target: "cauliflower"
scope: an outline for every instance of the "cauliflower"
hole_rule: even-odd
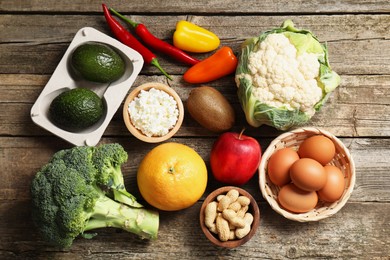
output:
[[[330,92],[339,84],[340,78],[335,72],[331,71],[327,59],[327,50],[325,46],[320,44],[316,38],[308,31],[294,28],[292,22],[288,20],[281,27],[265,33],[258,38],[252,39],[243,49],[236,75],[236,81],[239,88],[239,97],[249,123],[256,127],[266,123],[281,130],[285,130],[295,125],[307,122],[321,106]]]
[[[273,107],[281,107],[285,106],[288,110],[299,109],[311,114],[315,114],[314,105],[322,98],[322,90],[317,84],[316,78],[318,77],[320,65],[316,54],[310,53],[304,53],[298,56],[296,48],[292,45],[287,37],[282,34],[270,34],[260,45],[260,50],[250,53],[248,61],[248,68],[252,77],[253,93],[259,101]]]

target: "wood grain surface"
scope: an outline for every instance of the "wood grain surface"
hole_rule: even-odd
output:
[[[278,26],[286,19],[291,19],[298,27],[311,29],[322,42],[327,42],[332,68],[342,76],[342,83],[331,96],[325,106],[305,125],[322,128],[338,136],[351,152],[356,166],[356,185],[351,197],[345,207],[334,216],[317,222],[301,223],[290,221],[275,213],[261,196],[257,175],[243,187],[256,198],[261,211],[260,226],[255,236],[243,246],[229,250],[215,247],[205,238],[198,223],[200,207],[206,195],[223,184],[215,181],[210,171],[207,189],[202,198],[191,208],[175,212],[160,212],[159,238],[155,241],[144,241],[131,234],[113,229],[99,229],[99,235],[91,240],[78,238],[70,249],[64,250],[48,246],[38,235],[30,217],[30,184],[35,173],[58,150],[73,146],[34,124],[30,117],[30,110],[58,64],[77,31],[83,27],[92,27],[111,36],[102,14],[100,2],[83,1],[1,0],[0,5],[0,208],[0,259],[384,259],[390,259],[390,17],[390,1],[351,1],[231,1],[203,1],[199,0],[175,1],[107,1],[106,4],[144,24],[158,37],[170,42],[177,20],[189,20],[214,32],[221,38],[221,45],[229,46],[238,54],[243,41],[264,31]],[[120,108],[104,133],[101,143],[117,142],[123,145],[131,158],[122,168],[128,190],[143,202],[136,183],[137,168],[144,155],[157,145],[143,143],[130,135],[124,126]],[[265,150],[270,142],[282,132],[266,126],[255,128],[248,126],[238,100],[234,78],[230,76],[208,84],[219,90],[234,107],[237,119],[232,131],[239,131],[245,126],[247,135],[254,136]],[[181,75],[189,68],[159,53],[158,58],[163,68],[174,77],[169,83],[154,67],[145,65],[134,86],[153,81],[167,83],[176,90],[184,102],[195,85],[185,83]],[[170,141],[183,143],[195,149],[209,166],[210,150],[218,135],[201,127],[186,113],[182,128]],[[199,59],[205,58],[209,54],[198,54]]]

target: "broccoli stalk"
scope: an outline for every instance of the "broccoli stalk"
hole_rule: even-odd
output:
[[[158,215],[151,211],[147,211],[141,208],[132,208],[117,202],[103,195],[95,202],[93,213],[87,223],[86,223],[84,231],[88,231],[100,228],[110,227],[119,228],[138,235],[143,238],[155,239],[157,234],[154,232],[158,227]]]
[[[119,144],[108,144],[97,147],[77,147],[57,152],[48,164],[44,165],[36,175],[31,186],[33,222],[37,227],[45,240],[56,246],[65,247],[70,247],[74,239],[80,235],[92,237],[84,232],[99,228],[108,227],[120,228],[126,231],[134,233],[143,238],[156,239],[158,230],[159,222],[158,212],[143,208],[129,192],[130,196],[126,195],[127,192],[123,184],[123,177],[120,169],[120,165],[127,160],[127,155]],[[119,197],[129,202],[124,204],[109,197],[116,189],[117,185],[107,185],[115,182],[119,185],[122,181],[123,188],[117,190],[124,193]],[[116,156],[122,159],[113,164],[119,168],[112,169],[107,162],[115,161]],[[119,179],[114,180],[113,171]],[[105,171],[100,167],[106,166]],[[102,159],[107,163],[102,163]]]

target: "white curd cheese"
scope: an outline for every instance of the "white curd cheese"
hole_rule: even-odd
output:
[[[132,124],[145,135],[149,137],[154,136],[164,136],[174,127],[178,119],[179,111],[175,99],[164,91],[152,88],[147,91],[141,90],[138,96],[128,104],[128,110]]]

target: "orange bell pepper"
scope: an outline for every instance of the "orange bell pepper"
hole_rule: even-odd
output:
[[[186,82],[195,84],[200,83],[204,83],[212,81],[221,78],[234,72],[236,69],[238,62],[237,58],[230,47],[224,46],[212,55],[196,64],[190,68],[184,73],[183,77]]]

